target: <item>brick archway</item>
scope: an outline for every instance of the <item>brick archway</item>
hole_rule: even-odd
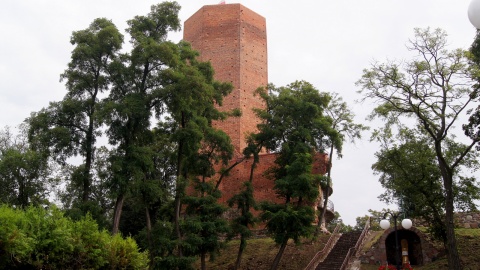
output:
[[[407,237],[407,241],[409,241],[409,258],[411,263],[417,265],[422,265],[430,262],[439,255],[439,251],[434,247],[426,235],[415,227],[408,230],[403,229],[400,225],[397,228],[399,235],[399,242],[402,238],[402,234]],[[375,254],[375,261],[381,264],[383,264],[388,261],[388,263],[395,263],[395,232],[394,228],[390,228],[385,230],[378,242],[380,252]],[[392,241],[394,244],[388,244],[388,241]],[[389,252],[394,255],[388,256]],[[391,239],[393,240],[386,240]]]
[[[408,258],[411,265],[423,265],[423,251],[421,243],[420,238],[416,233],[410,230],[400,229],[399,228],[398,233],[399,248],[401,252],[400,242],[404,239],[408,242]],[[396,246],[395,232],[393,231],[386,237],[385,241],[386,255],[388,264],[396,265],[396,257],[397,259],[395,244]]]

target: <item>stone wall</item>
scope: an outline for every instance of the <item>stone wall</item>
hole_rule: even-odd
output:
[[[462,213],[456,213],[455,216],[455,223],[457,227],[462,228],[480,228],[480,212],[466,212]]]
[[[480,228],[480,212],[476,211],[478,212],[463,212],[455,213],[454,216],[455,227],[460,228]],[[412,222],[414,223],[416,227],[428,227],[428,225],[424,220],[420,219],[416,219]]]

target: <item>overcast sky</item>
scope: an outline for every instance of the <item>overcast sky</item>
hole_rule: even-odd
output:
[[[267,21],[269,81],[280,87],[296,80],[306,80],[322,91],[338,92],[357,115],[356,121],[369,125],[364,118],[373,109],[373,104],[354,102],[360,98],[355,83],[360,77],[364,68],[368,68],[373,61],[397,60],[408,59],[412,56],[405,47],[406,42],[413,37],[413,28],[442,28],[448,32],[450,48],[469,48],[476,32],[467,19],[467,10],[470,0],[315,0],[244,0],[230,1],[226,3],[240,3],[265,17]],[[49,101],[57,101],[62,99],[66,91],[63,83],[59,82],[59,76],[67,67],[73,47],[69,42],[72,31],[86,29],[95,18],[104,17],[112,20],[122,32],[127,27],[126,21],[137,15],[146,15],[156,1],[138,0],[2,0],[0,14],[0,129],[7,125],[16,126],[33,112],[47,106]],[[354,226],[356,217],[365,215],[369,209],[380,210],[386,206],[376,198],[383,192],[377,178],[371,171],[377,146],[368,141],[369,135],[368,131],[362,140],[353,145],[347,144],[344,148],[344,156],[341,160],[334,159],[332,174],[334,185],[334,192],[331,198],[345,222]],[[180,17],[182,23],[203,5],[217,4],[221,0],[178,0],[181,6]],[[177,42],[183,37],[181,32],[170,35],[171,40]]]

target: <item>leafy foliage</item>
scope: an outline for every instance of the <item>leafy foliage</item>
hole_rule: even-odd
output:
[[[20,125],[19,134],[15,135],[13,131],[7,127],[2,131],[0,131],[0,186],[2,187],[0,191],[0,202],[24,208],[30,205],[48,205],[48,196],[51,189],[57,182],[54,171],[55,167],[44,152],[32,150],[27,140],[26,135],[27,125]]]
[[[337,92],[329,94],[331,98],[324,112],[331,118],[332,124],[332,128],[338,132],[341,146],[347,138],[351,142],[361,138],[361,132],[369,129],[365,125],[354,123],[354,114],[343,100]],[[318,223],[322,230],[325,230],[325,214],[327,210],[328,201],[330,193],[328,190],[332,185],[332,178],[331,174],[332,166],[331,162],[333,161],[334,149],[337,153],[339,158],[343,157],[341,150],[334,142],[331,142],[328,154],[330,164],[327,167],[327,171],[326,176],[322,182],[322,190],[323,206],[322,211],[320,214]]]
[[[101,93],[108,90],[110,83],[108,67],[119,51],[123,42],[123,37],[112,22],[103,18],[94,20],[87,29],[73,32],[70,42],[75,45],[68,68],[61,76],[61,80],[66,80],[67,93],[61,102],[51,102],[49,107],[43,109],[39,112],[33,114],[27,121],[30,125],[29,132],[29,139],[35,149],[43,149],[63,165],[68,158],[78,155],[82,155],[84,161],[83,165],[78,167],[76,177],[80,185],[76,186],[82,191],[78,199],[81,203],[86,204],[91,199],[93,178],[92,173],[95,156],[95,144],[97,136],[101,135],[99,128],[101,123],[98,113],[102,106],[99,98]]]
[[[1,205],[0,210],[0,267],[4,269],[25,269],[29,268],[44,269],[132,269],[146,269],[148,262],[148,253],[140,252],[133,238],[123,238],[119,235],[112,236],[106,231],[99,231],[97,225],[89,215],[76,222],[67,218],[56,208],[48,209],[29,207],[24,211]]]

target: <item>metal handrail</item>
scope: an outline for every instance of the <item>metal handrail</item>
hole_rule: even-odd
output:
[[[332,212],[334,212],[334,203],[330,200],[328,200],[327,207],[327,209],[331,211]]]
[[[327,210],[331,211],[333,214],[334,210],[334,205],[333,201],[329,200],[328,199],[327,206]],[[323,202],[322,202],[317,205],[321,208],[323,208]]]
[[[321,251],[317,252],[313,258],[304,270],[313,270],[317,267],[319,263],[323,261],[335,244],[339,237],[338,234],[339,229],[340,231],[340,224],[337,224],[329,239],[324,247]]]
[[[344,260],[340,269],[341,270],[345,270],[348,265],[352,255],[352,253],[355,254],[358,252],[358,248],[359,248],[364,239],[366,234],[368,231],[370,227],[370,217],[369,217],[361,234],[354,247],[350,248]]]

